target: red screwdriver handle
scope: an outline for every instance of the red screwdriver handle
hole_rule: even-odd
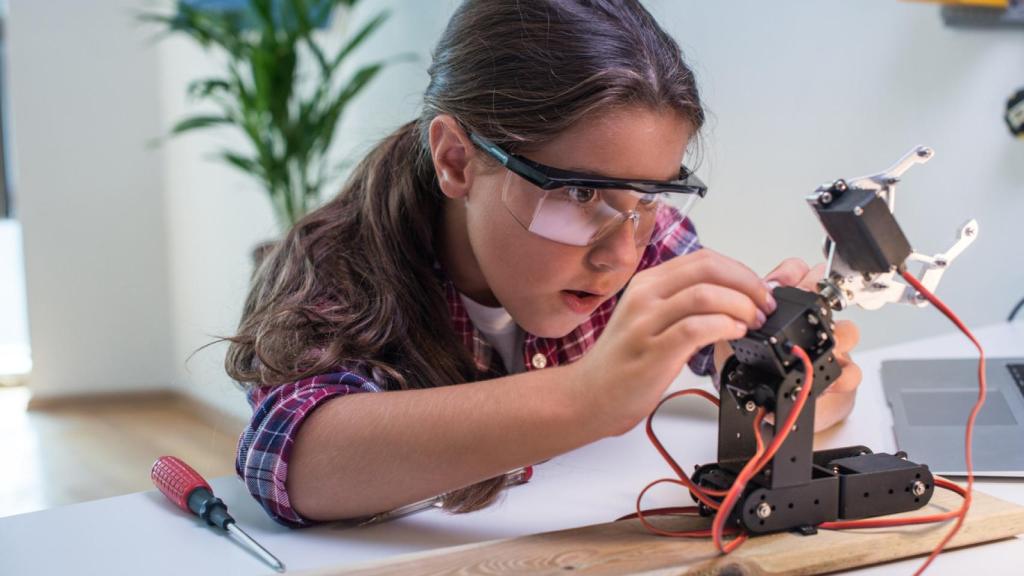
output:
[[[188,497],[196,488],[204,488],[212,493],[210,487],[200,474],[180,459],[172,456],[162,456],[154,462],[151,471],[151,479],[158,489],[169,499],[185,511],[191,513],[188,503]]]

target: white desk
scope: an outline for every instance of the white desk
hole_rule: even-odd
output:
[[[222,477],[211,482],[242,527],[284,561],[291,571],[364,562],[411,552],[606,522],[632,511],[637,492],[650,480],[672,474],[647,441],[642,425],[624,436],[603,440],[538,466],[531,483],[510,490],[502,502],[484,511],[455,517],[433,510],[368,528],[320,527],[291,531],[270,521],[236,478]],[[177,509],[155,490],[0,519],[0,574],[168,574],[250,575],[271,573],[268,567],[230,540]],[[975,350],[963,336],[953,334],[853,355],[865,372],[854,413],[845,422],[817,437],[816,448],[863,444],[877,452],[894,450],[891,415],[885,406],[879,378],[879,363],[886,358],[975,356]],[[716,460],[716,409],[697,397],[667,405],[656,422],[657,432],[685,469]],[[999,573],[1024,571],[1024,539],[1019,538],[943,554],[929,570],[928,575],[949,575],[990,570]],[[1024,355],[1024,325],[1000,325],[975,331],[990,356]],[[977,481],[976,488],[1024,506],[1024,480]],[[856,571],[858,575],[911,574],[920,562],[919,558]],[[671,487],[651,493],[647,508],[689,502],[686,495]],[[710,385],[687,372],[676,385]]]

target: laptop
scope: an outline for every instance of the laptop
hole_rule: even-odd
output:
[[[882,363],[881,371],[884,393],[893,413],[896,444],[912,461],[927,464],[933,473],[956,476],[966,476],[964,438],[967,419],[978,395],[978,359],[889,360]],[[988,390],[984,406],[976,418],[972,448],[974,472],[979,476],[1024,477],[1024,358],[986,358],[986,382]]]

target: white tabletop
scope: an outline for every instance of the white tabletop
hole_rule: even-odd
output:
[[[363,529],[329,525],[292,531],[271,522],[235,477],[216,478],[210,483],[242,527],[281,559],[291,571],[354,564],[412,552],[606,522],[633,511],[636,494],[649,481],[672,474],[638,427],[628,434],[600,441],[537,466],[531,483],[511,489],[498,504],[477,513],[453,516],[433,510]],[[160,493],[154,490],[0,519],[0,574],[184,574],[237,575],[268,574],[270,569],[232,541],[171,505]],[[816,437],[816,448],[863,444],[878,452],[893,452],[892,419],[883,399],[879,374],[880,361],[891,358],[975,357],[974,347],[959,333],[854,354],[865,374],[854,412],[846,421]],[[659,436],[685,469],[716,460],[716,409],[696,397],[667,404],[655,422]],[[1024,564],[1024,539],[1020,538],[944,553],[928,571],[929,575],[963,574],[988,567],[996,572]],[[999,324],[975,331],[990,356],[1024,356],[1024,325]],[[1020,480],[977,481],[976,488],[1024,506],[1024,481]],[[645,507],[691,504],[687,495],[670,486],[651,493]],[[911,574],[921,561],[914,559],[856,571],[858,575]],[[674,386],[711,386],[707,381],[686,372]]]

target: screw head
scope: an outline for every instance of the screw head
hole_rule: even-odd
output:
[[[854,208],[853,212],[856,216],[860,216],[863,215],[864,211],[862,207],[858,206]]]
[[[847,183],[842,179],[838,179],[833,183],[833,187],[836,191],[840,192],[845,192],[848,188]]]
[[[925,484],[919,480],[915,480],[915,481],[912,485],[912,492],[914,496],[919,497],[925,493],[926,489]]]
[[[774,336],[773,336],[769,338],[769,342],[774,345],[778,343],[778,339]]]
[[[752,412],[756,410],[756,405],[754,401],[752,400],[748,400],[745,404],[745,410],[748,412]]]
[[[770,505],[766,502],[760,502],[756,509],[756,514],[758,518],[762,519],[766,519],[771,516],[772,511]]]
[[[833,200],[833,195],[829,192],[826,191],[821,193],[819,197],[820,203],[825,205],[830,204]]]

